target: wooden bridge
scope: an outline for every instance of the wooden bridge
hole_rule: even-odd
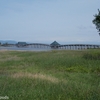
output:
[[[100,45],[96,45],[88,44],[71,44],[61,45],[57,42],[55,41],[49,45],[52,47],[50,48],[61,49],[74,50],[84,49],[88,49],[93,48],[93,49],[98,48],[100,48]]]
[[[35,43],[30,43],[32,44],[28,44],[24,45],[24,47],[34,48],[45,48],[58,49],[62,49],[71,50],[75,50],[88,49],[93,49],[100,48],[100,45],[96,45],[92,44],[94,45],[90,44],[70,44],[60,45],[52,46],[49,44]],[[23,47],[23,46],[21,46],[19,47]]]
[[[50,45],[48,44],[36,43],[32,43],[28,44],[25,46],[30,47],[33,48],[31,47],[36,48],[50,48]]]
[[[100,45],[96,45],[88,44],[68,44],[66,45],[59,45],[58,48],[63,49],[73,50],[86,49],[93,49],[100,48]]]
[[[19,47],[23,48],[21,47],[32,48],[41,48],[48,49],[46,48],[51,49],[59,49],[72,50],[76,50],[89,49],[93,49],[100,48],[100,45],[88,44],[71,44],[59,45],[61,44],[55,45],[48,44],[36,43],[28,43],[24,44],[19,44],[21,45],[17,44],[9,44],[7,45],[12,47],[15,46],[21,48]]]

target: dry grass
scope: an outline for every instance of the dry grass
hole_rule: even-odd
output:
[[[7,56],[3,59],[4,58],[0,57],[0,61],[9,61],[16,60],[20,60],[20,57],[14,56],[5,55]]]
[[[13,55],[9,54],[7,50],[0,50],[0,61],[8,61],[17,60],[21,60],[19,59],[21,58],[16,55],[11,56]]]
[[[0,51],[1,52],[9,51],[6,49],[3,49],[1,50]]]
[[[25,77],[29,78],[40,79],[52,82],[53,83],[57,83],[61,81],[59,79],[52,76],[50,76],[43,74],[38,73],[34,74],[25,72],[26,73],[22,72],[18,72],[20,73],[16,73],[10,76],[13,78],[21,78]]]

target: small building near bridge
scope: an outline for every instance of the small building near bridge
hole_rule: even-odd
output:
[[[55,49],[59,47],[61,45],[57,42],[55,41],[49,45],[52,46],[50,47]]]
[[[27,46],[27,43],[25,42],[18,42],[16,45],[16,46],[21,47]]]

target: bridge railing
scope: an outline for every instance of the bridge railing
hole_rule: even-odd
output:
[[[17,46],[16,44],[7,44],[7,46],[14,46],[21,47],[34,48],[46,48],[57,49],[61,49],[74,50],[87,49],[93,49],[100,48],[100,45],[96,45],[92,44],[94,45],[90,44],[70,44],[62,45],[54,46],[54,47],[49,45],[49,44],[35,43],[30,43],[32,44],[28,44],[23,46],[19,45],[21,46]]]

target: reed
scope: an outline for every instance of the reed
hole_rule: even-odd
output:
[[[42,52],[38,52],[18,51],[0,51],[0,96],[8,96],[10,100],[99,100],[100,98],[100,63],[99,59],[90,59],[87,54],[90,54],[94,56],[94,54],[99,54],[100,52],[99,50],[90,50],[78,51],[72,50],[74,51],[66,50],[62,50],[64,51],[58,50],[52,50],[54,51]]]

